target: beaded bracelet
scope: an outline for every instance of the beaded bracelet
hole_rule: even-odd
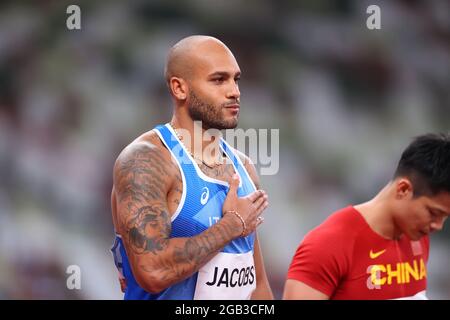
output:
[[[242,217],[237,211],[233,210],[229,210],[224,213],[224,215],[228,213],[232,213],[236,215],[241,221],[243,228],[243,230],[240,236],[241,238],[244,235],[247,228],[246,229],[246,224],[243,218]]]

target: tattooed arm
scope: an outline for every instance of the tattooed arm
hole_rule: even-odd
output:
[[[114,188],[117,200],[116,229],[121,234],[134,276],[139,285],[149,292],[156,293],[190,276],[208,261],[229,242],[241,235],[242,225],[240,221],[235,215],[227,214],[216,224],[196,236],[188,238],[169,238],[171,231],[171,222],[168,206],[167,197],[173,186],[178,167],[173,164],[170,154],[163,146],[143,140],[134,142],[123,151],[116,162],[114,170]],[[233,209],[238,210],[246,221],[249,228],[246,233],[253,232],[257,225],[255,221],[266,205],[264,192],[258,192],[244,198],[235,199],[227,202]]]

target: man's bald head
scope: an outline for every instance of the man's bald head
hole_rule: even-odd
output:
[[[183,39],[173,46],[168,54],[165,74],[168,87],[174,101],[175,111],[180,117],[185,119],[189,118],[193,121],[201,121],[203,128],[229,129],[237,126],[239,111],[236,106],[239,102],[240,93],[238,83],[240,76],[240,68],[235,58],[231,52],[222,42],[215,38],[207,36],[191,36]]]
[[[170,79],[173,77],[177,77],[189,80],[194,73],[195,69],[209,50],[222,50],[227,52],[232,55],[232,54],[225,44],[216,38],[210,36],[198,35],[194,35],[182,39],[171,48],[167,57],[167,62],[165,68],[165,76],[167,84],[170,86]]]

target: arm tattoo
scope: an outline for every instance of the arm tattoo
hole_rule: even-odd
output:
[[[174,174],[173,164],[163,157],[161,150],[149,145],[139,144],[126,151],[123,156],[120,156],[116,165],[115,184],[117,200],[121,205],[121,211],[118,216],[129,254],[133,254],[135,258],[130,260],[136,262],[136,268],[150,274],[150,278],[165,281],[166,285],[181,281],[195,272],[229,242],[233,239],[236,233],[235,226],[230,219],[223,219],[218,223],[196,236],[188,238],[170,238],[171,230],[171,220],[167,204],[168,185],[174,179],[182,179]]]
[[[235,234],[235,227],[226,219],[221,219],[221,223],[215,224],[204,232],[197,236],[188,239],[183,247],[177,248],[174,252],[175,261],[180,262],[184,261],[189,263],[198,268],[199,268],[221,249],[230,241],[233,239],[233,234]]]
[[[171,222],[168,214],[161,206],[155,205],[148,206],[145,206],[139,209],[136,213],[131,215],[128,221],[127,226],[128,234],[131,247],[135,253],[140,254],[147,252],[155,254],[163,250],[167,247],[168,239],[170,235],[171,227]]]
[[[163,192],[162,187],[164,183],[164,179],[167,179],[169,175],[167,171],[167,167],[163,162],[167,162],[156,148],[152,148],[148,146],[141,146],[134,149],[133,154],[119,162],[120,173],[117,183],[119,187],[118,200],[122,201],[128,197],[133,202],[139,203],[144,201],[159,200],[163,198]]]
[[[216,224],[199,235],[189,238],[175,238],[170,240],[173,242],[167,242],[165,248],[167,255],[156,255],[152,256],[151,264],[141,264],[140,267],[143,271],[154,275],[163,281],[167,281],[169,285],[180,281],[188,277],[198,270],[207,262],[222,248],[231,240],[233,233],[233,227],[230,221],[225,221]]]

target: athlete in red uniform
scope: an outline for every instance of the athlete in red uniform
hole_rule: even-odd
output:
[[[427,264],[429,249],[428,233],[442,229],[445,220],[450,214],[450,135],[434,135],[430,134],[416,138],[403,153],[392,181],[374,198],[368,202],[355,206],[350,206],[334,213],[322,224],[307,234],[297,250],[289,269],[283,299],[426,299]]]

